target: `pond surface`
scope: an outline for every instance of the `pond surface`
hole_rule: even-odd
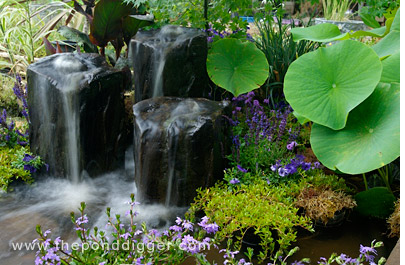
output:
[[[88,178],[81,183],[75,184],[65,179],[49,178],[35,182],[32,186],[25,185],[17,186],[13,192],[7,193],[0,193],[0,233],[1,237],[0,246],[0,265],[18,265],[33,264],[36,250],[28,250],[24,247],[20,250],[13,250],[16,243],[29,243],[37,237],[34,226],[41,224],[44,232],[47,228],[52,230],[52,239],[59,235],[64,240],[72,243],[75,239],[69,213],[73,211],[78,215],[80,202],[85,201],[87,205],[86,212],[92,226],[96,225],[101,229],[106,229],[107,218],[105,213],[106,207],[111,207],[111,215],[120,214],[124,218],[124,213],[130,208],[126,202],[130,200],[130,193],[137,193],[134,181],[134,170],[132,152],[128,151],[126,155],[126,161],[124,169],[92,179]],[[301,249],[289,261],[299,260],[303,258],[310,258],[315,265],[320,257],[329,257],[332,252],[344,253],[352,257],[358,257],[360,244],[369,247],[372,240],[383,241],[385,245],[377,250],[379,254],[387,259],[397,240],[386,238],[387,228],[385,221],[363,218],[353,212],[341,226],[330,228],[316,227],[316,233],[300,232],[296,245]],[[162,205],[141,205],[136,210],[140,213],[136,220],[138,224],[145,221],[149,227],[160,228],[168,227],[175,220],[175,216],[180,216],[187,210],[184,208],[166,207]],[[206,253],[210,261],[214,260],[220,265],[223,261],[223,253],[218,253],[217,249],[212,249]],[[190,258],[183,264],[195,264],[194,260]]]
[[[125,221],[125,213],[129,208],[130,193],[136,193],[136,188],[134,182],[134,174],[132,152],[127,152],[127,156],[125,169],[101,176],[93,179],[87,178],[82,183],[74,184],[66,179],[47,178],[36,182],[32,185],[23,185],[15,187],[13,192],[7,193],[0,193],[0,233],[1,237],[0,246],[0,265],[17,265],[34,264],[36,250],[27,250],[23,245],[21,250],[14,250],[12,245],[30,243],[38,236],[35,230],[36,224],[41,224],[43,231],[51,229],[51,238],[59,236],[64,240],[73,243],[76,238],[70,218],[70,214],[73,210],[78,217],[80,202],[84,201],[87,205],[85,212],[88,216],[90,225],[94,225],[106,231],[107,217],[105,213],[107,207],[111,207],[111,215],[120,214]],[[185,212],[185,208],[167,208],[162,205],[141,205],[135,209],[140,213],[136,219],[137,224],[145,222],[151,227],[165,227],[169,225],[169,220],[173,220]]]

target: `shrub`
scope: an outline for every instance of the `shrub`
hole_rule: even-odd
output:
[[[11,182],[15,181],[16,179],[20,179],[28,183],[32,183],[33,181],[31,173],[42,167],[43,163],[39,157],[35,157],[29,152],[27,147],[17,145],[13,148],[3,147],[0,146],[0,187],[3,191],[7,191]]]
[[[215,235],[215,239],[221,241],[228,239],[235,239],[234,246],[238,251],[241,247],[242,241],[248,230],[252,231],[261,239],[259,244],[262,248],[258,259],[263,260],[277,252],[276,244],[278,244],[281,253],[285,252],[296,239],[296,233],[295,229],[300,226],[312,232],[311,222],[309,218],[297,215],[298,209],[294,207],[290,189],[287,185],[273,186],[268,185],[263,181],[257,181],[249,186],[243,185],[231,190],[224,184],[218,184],[214,187],[204,190],[199,190],[195,200],[188,212],[188,216],[193,220],[195,215],[198,211],[202,211],[214,222],[219,225],[219,231]]]

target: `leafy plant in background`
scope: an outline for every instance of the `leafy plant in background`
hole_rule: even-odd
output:
[[[207,25],[211,25],[213,29],[219,32],[222,32],[226,30],[235,31],[240,31],[240,33],[246,33],[247,22],[242,20],[239,16],[252,16],[255,12],[260,12],[265,9],[268,12],[273,10],[273,1],[268,1],[264,4],[259,1],[241,0],[232,1],[222,0],[190,1],[188,0],[159,0],[155,1],[150,1],[149,5],[151,11],[154,15],[158,24],[175,24],[194,27],[208,30],[209,26]]]
[[[265,82],[267,78],[269,66],[264,55],[260,50],[256,48],[254,44],[250,42],[243,42],[237,39],[221,39],[214,43],[208,54],[207,61],[207,72],[212,81],[217,85],[237,96],[255,89]]]
[[[295,27],[293,19],[289,25],[284,25],[281,15],[274,20],[272,16],[268,16],[263,19],[255,21],[256,25],[259,31],[259,35],[255,41],[257,46],[265,55],[270,67],[269,70],[269,76],[263,88],[265,89],[264,94],[261,90],[262,98],[270,98],[271,107],[276,109],[276,104],[284,99],[283,90],[284,77],[290,64],[297,58],[306,53],[317,49],[319,45],[315,42],[304,40],[296,42],[294,41],[290,32],[290,29]]]
[[[350,5],[355,1],[351,0],[321,0],[322,2],[324,18],[328,20],[341,21],[347,20],[347,17],[346,12],[350,9]]]
[[[105,56],[105,48],[109,42],[115,47],[115,56],[118,61],[124,44],[129,45],[130,40],[140,28],[151,24],[153,20],[153,16],[145,15],[139,15],[138,10],[145,10],[130,4],[134,1],[99,0],[95,5],[93,16],[83,11],[78,3],[74,0],[75,8],[84,15],[90,24],[90,36],[77,30],[66,27],[61,28],[59,32],[66,37],[79,43],[85,50],[92,51],[95,49],[94,45],[100,46],[100,54]],[[57,51],[47,42],[47,48],[53,53]]]
[[[388,18],[392,15],[390,13],[395,10],[400,6],[400,1],[398,0],[358,0],[359,3],[364,3],[365,5],[360,9],[360,13],[359,14],[364,22],[369,26],[373,28],[381,27],[375,18],[377,17],[380,18],[384,17]]]
[[[50,7],[47,5],[38,5],[39,7],[35,9],[31,8],[34,1],[5,0],[0,3],[0,58],[0,68],[6,68],[13,73],[25,74],[26,67],[37,58],[43,55],[43,47],[42,38],[46,36],[51,32],[53,27],[61,20],[63,16],[67,15],[71,10],[67,5],[61,2],[59,7],[52,11],[46,10]],[[48,11],[48,14],[42,17],[42,12]],[[50,20],[45,23],[44,20]]]
[[[301,121],[309,120],[314,122],[311,134],[311,143],[314,153],[323,164],[332,169],[351,174],[357,174],[367,172],[388,164],[399,156],[399,13],[399,9],[395,18],[388,21],[386,27],[368,31],[341,34],[336,25],[324,24],[302,29],[292,29],[294,40],[307,39],[317,41],[328,41],[344,39],[341,43],[306,54],[295,61],[290,67],[286,75],[285,84],[285,92],[286,98],[293,108]],[[357,41],[345,39],[357,36],[379,34],[384,37],[376,45],[369,47]]]

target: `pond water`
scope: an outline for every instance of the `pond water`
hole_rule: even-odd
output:
[[[1,236],[0,247],[0,265],[17,265],[34,264],[35,251],[26,249],[18,250],[12,248],[18,243],[29,243],[37,237],[35,226],[41,223],[43,230],[52,229],[52,237],[61,236],[63,240],[73,243],[73,226],[70,220],[70,212],[74,211],[77,215],[80,202],[85,201],[87,205],[86,212],[92,225],[105,229],[107,218],[105,213],[106,207],[111,207],[111,213],[124,215],[130,206],[124,202],[129,201],[131,192],[136,194],[136,188],[134,182],[134,167],[132,147],[126,153],[125,168],[93,179],[88,178],[79,183],[75,184],[66,179],[49,178],[38,181],[30,186],[26,185],[16,186],[14,192],[0,194],[0,232]],[[328,228],[317,227],[314,234],[299,231],[296,244],[301,249],[289,261],[299,260],[303,258],[310,258],[315,265],[320,257],[329,257],[332,252],[343,253],[353,257],[357,257],[360,244],[368,247],[372,240],[383,241],[385,245],[377,250],[379,254],[387,259],[397,240],[386,238],[387,227],[384,221],[364,218],[352,213],[344,224],[338,227]],[[137,209],[140,213],[136,219],[136,223],[146,222],[149,227],[160,228],[166,228],[174,221],[176,216],[181,216],[187,208],[169,207],[162,205],[141,205]],[[218,253],[217,249],[212,249],[206,253],[210,261],[214,260],[220,265],[223,261],[223,253]],[[195,264],[194,260],[190,258],[182,264]]]
[[[28,250],[23,246],[21,250],[14,250],[13,245],[32,242],[37,236],[35,225],[41,224],[43,231],[51,229],[52,239],[60,235],[63,240],[73,243],[75,238],[71,235],[75,235],[70,218],[70,212],[79,213],[80,202],[86,202],[87,206],[85,211],[88,215],[90,224],[97,226],[101,229],[106,230],[107,217],[105,213],[107,207],[111,207],[111,215],[120,214],[125,221],[125,212],[130,208],[126,202],[130,200],[130,193],[137,193],[134,181],[133,155],[129,148],[126,155],[126,165],[124,169],[92,179],[88,178],[76,184],[66,179],[49,178],[35,182],[32,186],[24,185],[15,187],[13,192],[0,194],[0,233],[1,237],[0,246],[0,265],[17,265],[34,264],[36,250]],[[166,227],[170,224],[168,220],[173,220],[184,213],[186,209],[174,207],[166,207],[162,205],[141,205],[136,206],[140,213],[136,219],[137,224],[145,222],[151,227]]]

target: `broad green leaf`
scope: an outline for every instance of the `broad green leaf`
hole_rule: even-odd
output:
[[[400,9],[398,9],[395,15],[394,20],[392,24],[391,29],[393,31],[400,31]]]
[[[391,83],[395,82],[396,83],[400,83],[400,52],[399,52],[390,56],[382,61],[383,69],[381,78],[380,82],[387,83]]]
[[[388,218],[390,214],[394,211],[394,203],[396,200],[395,196],[385,187],[376,187],[360,192],[355,195],[355,199],[358,206],[354,209],[364,216],[371,217],[384,218]]]
[[[252,42],[243,42],[237,39],[223,39],[214,43],[208,54],[207,63],[207,71],[212,81],[219,86],[230,92],[236,96],[250,91],[257,88],[263,84],[268,77],[269,71],[269,66],[265,56]]]
[[[291,28],[291,32],[293,35],[293,41],[305,40],[309,40],[317,42],[328,42],[336,40],[343,38],[348,35],[347,33],[343,34],[340,31],[337,25],[332,24],[328,23],[324,23],[316,25],[310,27],[300,28]]]
[[[337,169],[344,173],[353,174],[358,174],[368,172],[381,167],[395,160],[400,154],[400,107],[399,84],[392,84],[380,83],[371,96],[356,108],[350,112],[346,126],[344,129],[338,131],[316,124],[312,125],[311,140],[311,145],[314,152],[318,159],[327,167],[331,169]]]
[[[317,42],[329,42],[348,39],[352,38],[356,38],[366,36],[381,38],[385,36],[390,32],[391,28],[394,18],[389,18],[386,22],[384,27],[375,28],[371,30],[367,31],[360,30],[355,32],[341,33],[337,25],[327,23],[319,24],[314,26],[303,28],[294,28],[290,30],[293,35],[293,41],[305,40],[309,40]]]
[[[386,36],[373,46],[372,47],[374,51],[379,55],[377,56],[383,57],[391,55],[400,51],[400,32],[398,31],[392,31]]]
[[[125,42],[128,46],[131,39],[137,32],[140,28],[147,26],[153,23],[153,16],[145,15],[130,15],[132,16],[128,16],[123,19],[123,36]]]
[[[92,22],[90,26],[90,40],[95,44],[101,47],[105,47],[109,41],[114,40],[122,34],[122,19],[130,14],[131,10],[131,7],[126,5],[120,1],[116,0],[100,0],[96,5],[94,12],[94,17]]]
[[[66,26],[62,26],[58,28],[58,33],[59,33],[68,40],[77,42],[77,44],[82,45],[85,52],[92,53],[98,53],[97,45],[96,47],[90,40],[88,35],[73,28],[71,28]]]
[[[388,19],[391,20],[391,25],[389,34],[387,35],[376,44],[372,47],[379,56],[382,57],[388,56],[396,53],[400,51],[400,10],[398,9],[394,18]]]
[[[304,124],[309,122],[311,121],[307,118],[301,115],[295,111],[293,113],[294,117],[295,116],[299,123],[303,125]]]
[[[378,57],[373,50],[363,43],[351,40],[346,40],[326,48],[320,48],[313,52],[303,55],[291,64],[285,77],[284,88],[285,98],[296,112],[314,122],[328,127],[335,130],[341,129],[345,126],[348,113],[366,99],[373,91],[380,80],[382,69],[382,64]]]
[[[372,28],[379,28],[381,27],[378,21],[376,21],[375,16],[372,15],[367,12],[364,12],[362,8],[359,14],[363,22],[368,26]]]

